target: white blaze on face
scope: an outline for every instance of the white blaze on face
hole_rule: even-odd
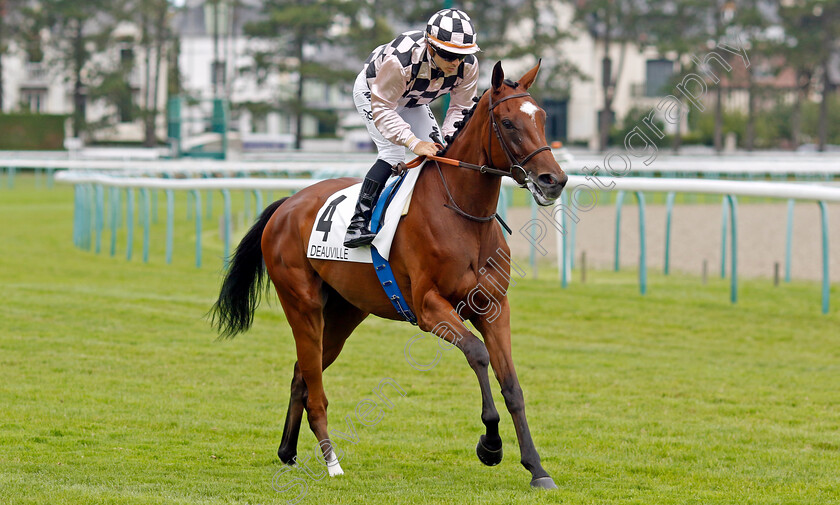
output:
[[[536,122],[536,113],[539,109],[534,103],[526,101],[521,105],[520,110],[524,113],[530,116],[536,128],[537,125]]]

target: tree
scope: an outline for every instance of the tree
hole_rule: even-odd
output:
[[[39,4],[28,2],[24,0],[0,0],[0,77],[3,73],[3,64],[2,55],[7,54],[11,47],[12,42],[16,43],[18,47],[22,48],[30,62],[41,62],[43,58],[43,52],[41,36],[41,29],[45,27],[46,21],[44,14]],[[0,112],[4,106],[4,91],[2,78],[0,78]]]
[[[794,147],[801,142],[801,107],[809,89],[813,84],[815,79],[819,79],[822,97],[818,122],[818,150],[824,151],[827,143],[828,131],[828,102],[832,89],[829,72],[829,62],[833,52],[837,51],[837,41],[840,36],[840,6],[835,2],[827,2],[819,0],[789,0],[781,2],[780,15],[786,35],[786,49],[784,53],[789,63],[794,66],[797,73],[797,98],[794,106],[792,132]]]
[[[604,101],[603,106],[599,114],[599,150],[606,150],[609,140],[609,135],[614,116],[613,105],[618,82],[623,69],[627,46],[631,44],[645,45],[649,42],[645,34],[649,33],[652,10],[646,3],[632,0],[593,0],[589,1],[577,0],[575,18],[576,22],[586,27],[590,34],[603,48],[601,84]],[[619,60],[615,69],[613,68],[612,51],[615,44],[619,46]]]
[[[574,37],[561,21],[562,12],[560,3],[540,0],[489,0],[469,11],[480,34],[479,44],[482,49],[481,58],[491,62],[495,60],[524,60],[531,67],[539,58],[541,62],[538,85],[532,88],[532,94],[538,97],[548,97],[565,99],[569,96],[571,84],[575,79],[587,79],[581,70],[567,59],[561,49],[564,42]]]
[[[55,52],[55,65],[70,71],[73,84],[73,101],[72,132],[74,136],[80,136],[85,129],[86,122],[85,113],[85,96],[86,78],[85,71],[91,59],[92,50],[101,50],[107,47],[112,40],[113,31],[118,22],[125,17],[125,0],[42,0],[48,25],[53,33],[51,39]]]
[[[262,10],[263,19],[246,25],[245,30],[248,35],[272,41],[275,47],[254,55],[258,73],[270,69],[298,74],[294,97],[285,101],[285,109],[295,117],[295,148],[300,149],[302,141],[302,118],[308,111],[304,102],[305,83],[310,80],[330,83],[349,81],[357,74],[359,70],[341,69],[336,61],[329,65],[317,62],[313,53],[330,54],[341,53],[336,49],[341,39],[341,34],[335,34],[335,27],[342,21],[349,23],[358,9],[357,4],[338,0],[265,0]]]
[[[745,150],[752,151],[755,145],[756,129],[756,122],[758,111],[758,100],[766,91],[756,80],[757,69],[761,66],[762,73],[766,76],[777,75],[781,68],[775,56],[779,54],[781,40],[775,39],[768,36],[768,29],[773,23],[770,17],[773,13],[769,9],[773,5],[761,0],[740,0],[735,8],[733,23],[739,35],[749,43],[752,63],[747,69],[748,105],[748,110],[744,144]]]
[[[0,0],[0,113],[3,109],[4,92],[2,74],[3,76],[3,55],[8,51],[8,46],[6,43],[6,30],[7,18],[9,9],[8,0]]]
[[[140,44],[145,58],[143,84],[144,94],[142,102],[139,108],[144,125],[144,146],[151,147],[157,145],[156,130],[156,123],[159,112],[158,105],[160,74],[161,66],[169,44],[173,38],[169,23],[171,15],[171,6],[168,0],[138,0],[131,12],[135,12],[134,22],[140,26]]]
[[[644,14],[645,22],[643,26],[642,41],[656,47],[658,52],[663,55],[674,53],[677,70],[674,75],[674,79],[678,79],[697,64],[687,57],[697,53],[714,34],[720,30],[723,4],[722,0],[711,2],[704,0],[676,0],[668,2],[650,2],[650,11]],[[677,121],[672,148],[675,153],[680,150],[682,139],[682,121]],[[717,102],[717,118],[721,117],[720,109],[721,99],[718,85]],[[688,105],[683,102],[682,95],[675,94],[682,103],[681,110],[688,110]]]

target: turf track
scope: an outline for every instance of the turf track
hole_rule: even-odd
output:
[[[840,502],[840,329],[837,286],[832,293],[835,305],[830,316],[819,315],[819,287],[814,283],[796,283],[774,289],[769,281],[743,281],[739,305],[728,304],[728,283],[717,279],[704,286],[694,277],[652,275],[647,297],[639,297],[634,273],[589,272],[588,283],[561,290],[555,280],[520,280],[512,290],[514,351],[534,437],[546,467],[561,489],[544,494],[528,489],[528,474],[520,465],[510,417],[503,412],[501,429],[506,455],[500,467],[482,467],[472,451],[481,431],[478,387],[472,373],[456,350],[445,354],[433,371],[419,372],[406,364],[402,348],[415,333],[409,325],[370,319],[352,337],[339,360],[325,375],[332,429],[343,429],[344,420],[384,377],[394,378],[406,392],[374,427],[357,426],[358,443],[343,445],[345,477],[309,482],[303,503],[453,503],[824,504]],[[137,231],[133,261],[126,262],[123,236],[115,259],[72,247],[72,189],[35,189],[31,178],[20,176],[15,190],[0,190],[0,504],[152,503],[282,503],[294,494],[272,489],[272,478],[282,467],[276,457],[294,357],[292,339],[277,303],[262,304],[253,331],[230,342],[218,342],[203,317],[218,289],[221,248],[214,225],[206,229],[205,267],[193,267],[192,223],[186,221],[185,198],[179,195],[175,265],[164,264],[162,223],[155,227],[151,263],[139,262],[142,235]],[[300,452],[312,454],[315,439],[303,424]],[[302,473],[282,474],[274,485],[284,486]]]

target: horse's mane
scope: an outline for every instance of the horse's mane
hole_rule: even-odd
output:
[[[473,97],[474,104],[471,108],[462,110],[463,118],[455,122],[453,125],[456,129],[452,135],[448,135],[443,138],[446,143],[445,148],[441,151],[440,155],[445,155],[449,148],[453,142],[465,128],[469,120],[473,115],[480,99],[480,97]]]
[[[473,115],[478,104],[481,98],[487,93],[488,89],[485,89],[480,96],[473,98],[474,104],[471,108],[462,110],[463,118],[455,122],[453,125],[456,129],[452,135],[447,135],[444,139],[446,146],[440,153],[440,155],[445,155],[452,143],[465,128],[469,120]],[[519,86],[519,82],[514,82],[506,78],[503,83],[515,89]]]

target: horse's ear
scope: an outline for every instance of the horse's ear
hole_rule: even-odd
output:
[[[520,78],[519,82],[526,90],[533,84],[535,80],[541,64],[541,58],[535,67],[530,70]]]
[[[502,68],[501,61],[497,61],[493,69],[491,81],[494,90],[498,90],[501,86],[504,80],[504,72]]]

